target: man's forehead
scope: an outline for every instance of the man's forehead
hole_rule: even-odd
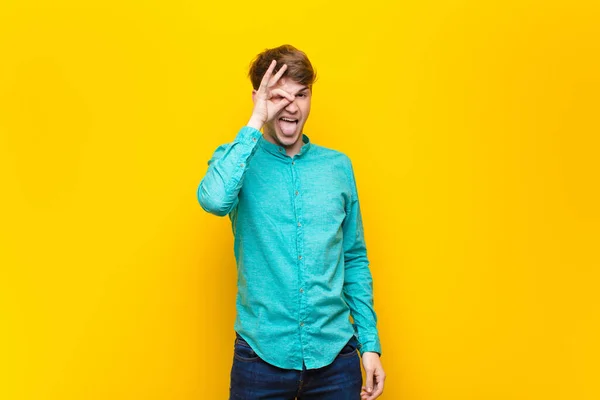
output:
[[[298,82],[292,79],[281,77],[278,82],[278,86],[285,90],[289,92],[299,92],[309,88],[309,87]]]

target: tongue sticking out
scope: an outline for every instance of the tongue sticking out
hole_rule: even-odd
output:
[[[285,135],[291,135],[295,132],[297,124],[296,122],[292,122],[281,120],[279,120],[280,127],[282,131]]]

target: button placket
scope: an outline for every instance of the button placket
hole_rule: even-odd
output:
[[[304,295],[305,279],[305,257],[303,257],[303,235],[304,231],[302,221],[302,201],[300,180],[298,175],[298,166],[294,159],[290,161],[290,167],[293,184],[293,203],[296,220],[296,240],[297,254],[298,276],[298,282],[299,286],[298,291],[300,297],[299,302],[299,322],[301,342],[303,342],[304,334],[306,332],[305,319],[307,315],[306,308],[306,296]],[[305,347],[305,343],[301,343],[301,346]]]

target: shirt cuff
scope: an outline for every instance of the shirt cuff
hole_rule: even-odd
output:
[[[380,357],[382,353],[381,351],[381,347],[380,342],[378,337],[374,337],[360,343],[359,347],[359,351],[361,355],[361,356],[366,352],[373,352],[378,353]]]
[[[236,136],[234,141],[242,144],[251,145],[257,144],[262,135],[261,131],[249,126],[243,126],[238,132]]]

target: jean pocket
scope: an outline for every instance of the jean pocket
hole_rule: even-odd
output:
[[[259,357],[249,344],[245,340],[240,337],[236,337],[234,348],[234,357],[241,361],[256,361],[260,359]]]
[[[338,357],[349,357],[356,356],[357,354],[357,346],[354,340],[352,339],[342,348],[343,349],[339,352]]]

